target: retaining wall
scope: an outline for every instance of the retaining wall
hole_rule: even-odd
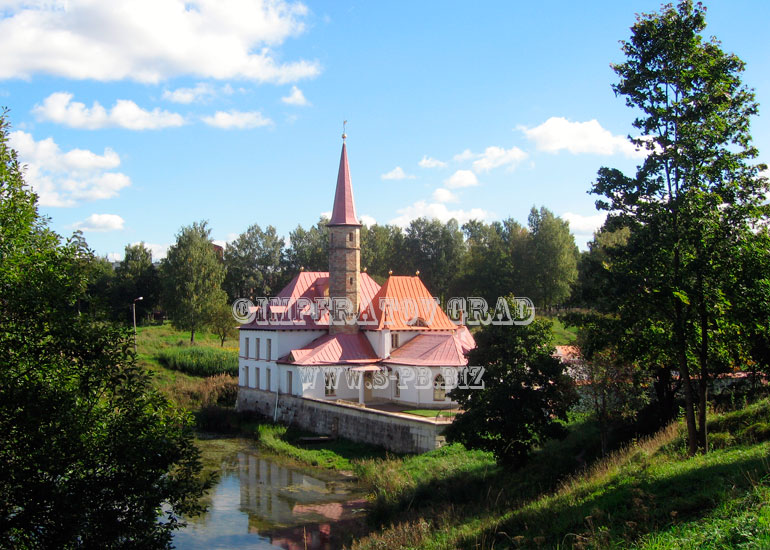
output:
[[[304,398],[249,388],[240,387],[236,406],[237,410],[246,410],[255,411],[272,419],[276,414],[276,420],[282,423],[294,425],[317,434],[336,436],[359,442],[382,446],[391,451],[401,453],[420,453],[432,450],[445,444],[445,438],[442,434],[447,424],[426,419],[361,407],[352,404],[338,403],[309,398]],[[278,395],[277,416],[276,412],[276,395]]]

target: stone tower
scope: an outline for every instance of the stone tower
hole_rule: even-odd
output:
[[[328,225],[330,242],[329,273],[329,298],[347,298],[352,306],[353,315],[348,317],[348,323],[334,322],[330,324],[330,333],[355,333],[359,328],[354,321],[358,314],[359,302],[360,266],[360,225],[356,216],[347,156],[345,140],[346,136],[343,133],[343,143],[332,215]],[[333,307],[329,307],[334,316]]]

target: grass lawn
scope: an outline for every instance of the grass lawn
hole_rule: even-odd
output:
[[[555,317],[547,317],[553,324],[552,331],[554,339],[553,345],[570,345],[575,343],[577,336],[577,327],[571,327],[567,328],[559,318]]]

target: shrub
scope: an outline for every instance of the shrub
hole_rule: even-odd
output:
[[[203,376],[211,376],[221,374],[226,374],[237,377],[238,371],[238,364],[237,351],[204,347],[179,347],[162,350],[157,357],[161,364],[171,369],[178,370],[192,375]]]
[[[233,407],[237,398],[238,388],[238,378],[223,374],[200,379],[184,379],[180,377],[170,386],[166,390],[170,397],[177,405],[190,410],[197,408],[210,406]]]

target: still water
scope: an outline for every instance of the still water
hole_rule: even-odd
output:
[[[218,482],[203,499],[209,510],[203,515],[188,519],[188,526],[174,534],[174,546],[180,550],[238,549],[261,550],[274,549],[323,550],[332,549],[330,538],[352,520],[364,514],[365,494],[352,478],[334,472],[301,470],[281,464],[279,459],[261,454],[252,440],[237,438],[204,438],[197,441],[201,450],[205,470],[219,472]]]

